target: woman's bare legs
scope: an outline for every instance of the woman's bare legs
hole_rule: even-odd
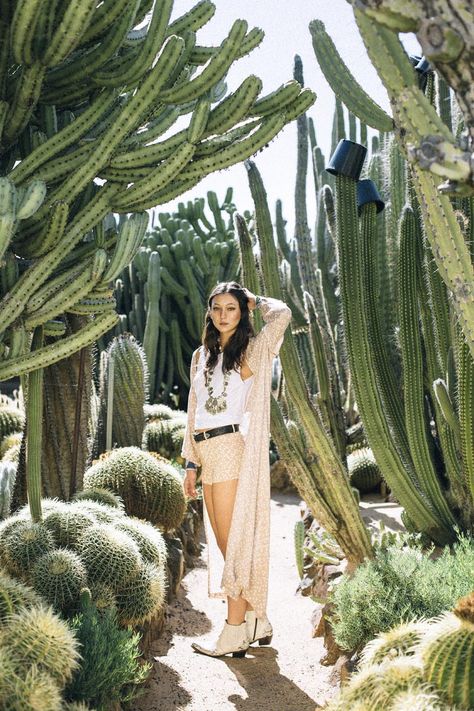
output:
[[[227,544],[236,492],[238,479],[231,479],[231,480],[210,484],[203,484],[203,492],[207,510],[211,524],[218,546],[222,553],[225,560]],[[249,603],[241,596],[236,600],[228,596],[228,609],[227,622],[230,624],[239,624],[243,622],[245,618],[245,613],[247,609],[253,609]]]

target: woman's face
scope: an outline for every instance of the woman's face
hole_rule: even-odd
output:
[[[213,323],[217,330],[228,338],[235,332],[239,323],[241,316],[241,312],[239,303],[236,297],[229,293],[217,294],[212,299],[210,309],[210,315]]]

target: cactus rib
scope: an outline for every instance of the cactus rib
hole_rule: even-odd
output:
[[[314,19],[309,26],[312,37],[313,48],[320,67],[326,79],[330,85],[334,93],[348,108],[352,112],[368,125],[380,131],[393,131],[393,119],[380,107],[370,97],[362,88],[355,79],[340,56],[331,38],[326,31],[323,22]]]

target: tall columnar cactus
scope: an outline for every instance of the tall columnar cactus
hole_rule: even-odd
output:
[[[369,442],[384,477],[405,509],[407,519],[415,529],[427,533],[441,543],[452,538],[456,524],[468,531],[472,525],[474,494],[470,481],[469,457],[462,458],[460,433],[469,421],[470,406],[462,410],[461,403],[470,401],[471,391],[467,381],[459,381],[459,366],[465,362],[470,370],[472,358],[459,327],[460,341],[455,338],[453,329],[454,311],[439,275],[433,268],[430,244],[423,238],[422,215],[415,193],[409,190],[411,205],[404,208],[399,225],[398,288],[398,335],[400,350],[401,383],[397,366],[390,356],[389,342],[380,325],[380,315],[374,295],[374,278],[377,273],[375,241],[377,200],[376,195],[362,204],[361,197],[368,187],[346,168],[352,160],[346,154],[345,167],[336,153],[331,160],[330,169],[337,174],[337,238],[345,339],[356,400]],[[361,154],[362,146],[353,144],[340,146],[342,150]],[[357,217],[357,196],[361,218]],[[450,381],[449,390],[443,377]]]
[[[206,306],[206,297],[217,281],[237,279],[239,266],[238,246],[234,236],[232,192],[230,187],[221,203],[213,191],[207,193],[207,211],[204,198],[179,204],[173,213],[154,212],[152,229],[148,231],[139,250],[131,264],[124,270],[116,281],[117,306],[121,321],[115,328],[116,332],[129,330],[143,344],[150,372],[150,400],[166,400],[172,394],[185,399],[189,387],[187,362],[200,340]],[[99,344],[105,346],[105,337]]]
[[[452,295],[453,303],[470,351],[474,356],[474,274],[469,245],[456,219],[455,209],[448,195],[472,195],[474,188],[472,165],[472,107],[466,99],[466,77],[472,74],[470,54],[474,13],[460,3],[459,14],[453,6],[445,11],[434,11],[430,3],[408,3],[399,8],[386,2],[376,3],[371,0],[353,3],[355,17],[370,57],[388,92],[393,112],[393,123],[398,141],[410,164],[414,187],[422,210],[426,235],[439,271]],[[451,132],[420,87],[417,76],[397,36],[397,31],[417,30],[427,57],[453,86],[464,116],[467,135],[458,137]],[[363,100],[361,111],[354,101],[354,96],[363,99],[364,93],[342,61],[320,21],[310,23],[315,51],[322,70],[337,95],[358,115],[368,122]],[[391,128],[390,121],[383,120],[379,107],[371,107],[377,128],[388,132]],[[446,181],[439,185],[441,177]]]
[[[328,531],[335,536],[351,564],[355,564],[372,555],[370,540],[349,483],[347,472],[337,454],[332,441],[325,430],[321,418],[310,397],[291,334],[287,330],[280,354],[287,389],[298,415],[299,424],[304,434],[305,447],[299,446],[300,454],[306,466],[292,469],[294,483],[305,493],[305,499]],[[278,259],[274,241],[272,224],[263,183],[255,165],[248,160],[247,167],[250,187],[255,205],[258,236],[261,253],[261,266],[266,292],[280,299],[282,294],[279,278]],[[249,240],[245,238],[245,227],[243,221],[238,221],[243,239],[242,250],[248,249]],[[254,274],[244,274],[246,283],[256,279]],[[278,448],[279,442],[277,426],[275,437]],[[313,480],[319,480],[322,485],[315,485]],[[291,458],[287,466],[292,467]]]
[[[114,10],[94,0],[66,4],[63,13],[45,12],[39,5],[22,0],[2,13],[0,77],[0,280],[0,381],[51,365],[91,344],[118,322],[111,283],[135,255],[147,225],[146,209],[173,199],[208,174],[245,159],[268,143],[287,124],[314,102],[314,93],[292,82],[260,99],[261,81],[252,75],[226,98],[224,78],[233,62],[260,44],[264,33],[257,29],[249,31],[245,20],[236,20],[220,47],[197,46],[196,33],[212,16],[216,7],[208,0],[203,0],[186,14],[170,23],[173,0],[160,0],[139,5],[118,3]],[[64,337],[64,312],[88,316],[82,329]],[[32,351],[28,339],[33,328],[40,327],[57,340]],[[188,125],[163,140],[180,116],[190,114]],[[125,214],[118,227],[110,217],[113,212]],[[146,20],[144,28],[133,29]]]
[[[131,334],[122,334],[113,339],[101,357],[100,368],[99,414],[93,450],[93,458],[113,447],[141,446],[145,423],[144,406],[148,399],[148,367],[143,349]],[[110,432],[111,441],[107,442],[107,432]]]

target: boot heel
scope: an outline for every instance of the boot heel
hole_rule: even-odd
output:
[[[242,658],[240,657],[245,657],[247,649],[243,649],[245,650],[236,651],[232,653],[232,656]]]
[[[273,635],[268,635],[270,636],[264,637],[258,640],[259,645],[270,645],[272,640]]]

